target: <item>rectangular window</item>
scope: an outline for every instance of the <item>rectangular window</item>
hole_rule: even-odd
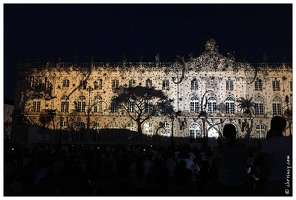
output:
[[[294,82],[290,81],[290,91],[292,91],[293,87],[293,83]]]
[[[61,105],[61,112],[68,112],[69,110],[69,102],[62,102]]]
[[[190,102],[190,112],[199,112],[199,103],[197,102]]]
[[[229,114],[233,114],[234,112],[234,103],[230,102],[226,102],[226,113]]]
[[[226,83],[226,90],[233,90],[233,81],[231,80],[227,80]]]
[[[255,107],[254,105],[255,109],[255,113],[256,115],[260,115],[264,114],[264,108],[263,103],[255,103]]]
[[[41,102],[39,101],[34,101],[33,104],[33,112],[40,112],[40,106]]]
[[[278,80],[274,80],[276,81],[272,81],[273,92],[274,91],[280,91],[280,81]]]
[[[81,80],[80,83],[80,87],[84,89],[86,89],[87,82],[83,80]]]
[[[191,90],[197,90],[198,88],[198,84],[196,79],[195,79],[191,81]]]
[[[216,112],[216,102],[208,102],[208,112],[212,113],[215,112]]]
[[[262,80],[256,80],[255,83],[255,91],[262,91]]]
[[[94,89],[102,89],[102,79],[98,79],[98,80],[94,82]]]
[[[93,106],[94,112],[102,112],[102,103],[101,102],[97,103],[97,104]]]
[[[273,111],[273,115],[281,115],[282,113],[281,103],[273,103],[272,105]]]
[[[132,79],[130,80],[129,81],[129,88],[131,88],[135,87],[135,81],[136,80]]]
[[[145,105],[145,113],[149,113],[152,112],[153,108],[153,106],[151,102],[146,102]]]
[[[112,88],[118,88],[119,86],[119,80],[112,80]]]
[[[128,102],[128,112],[135,112],[135,103],[133,102]]]
[[[169,80],[163,80],[162,85],[162,89],[164,90],[168,90],[169,88]]]
[[[70,83],[70,81],[66,79],[67,80],[63,80],[63,87],[69,87]]]
[[[86,103],[84,102],[77,102],[77,111],[80,112],[85,112]]]

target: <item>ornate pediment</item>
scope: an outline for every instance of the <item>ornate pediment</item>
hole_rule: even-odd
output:
[[[218,50],[218,46],[215,40],[211,39],[206,42],[204,49],[204,51],[201,55],[196,58],[191,59],[191,61],[189,61],[188,66],[192,69],[196,71],[219,71],[232,70],[232,66],[236,65],[235,64],[234,59],[231,59],[223,56]]]

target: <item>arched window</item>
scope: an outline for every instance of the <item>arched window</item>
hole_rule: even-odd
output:
[[[278,97],[278,96],[274,98],[272,102],[273,115],[281,115],[282,113],[282,105],[280,97]]]
[[[77,113],[78,112],[85,112],[86,103],[85,100],[86,100],[85,96],[80,96],[78,99],[76,106]]]
[[[219,136],[219,129],[218,125],[213,124],[209,124],[208,127],[207,134],[209,138],[218,138]]]
[[[113,121],[109,124],[109,128],[111,128],[115,129],[119,128],[119,126],[117,122]]]
[[[266,132],[267,134],[266,130],[266,126],[262,124],[260,124],[256,126],[256,136],[254,137],[259,138],[265,138],[266,136]]]
[[[96,112],[102,112],[102,97],[101,96],[97,96],[96,95],[95,100],[93,107],[93,111]]]
[[[235,110],[234,107],[234,99],[232,97],[228,97],[228,99],[227,97],[225,101],[226,113],[229,114],[233,114]]]
[[[134,122],[130,121],[132,122],[128,122],[126,125],[126,129],[133,131],[137,131],[137,129],[135,125],[134,126]]]
[[[118,103],[116,101],[116,97],[113,97],[111,101],[110,110],[112,112],[117,112],[118,110]]]
[[[256,115],[260,115],[264,114],[264,105],[263,98],[261,97],[256,97],[254,103],[255,103],[254,107],[255,109],[255,113]]]
[[[213,113],[217,111],[216,107],[217,105],[216,98],[214,97],[209,97],[208,99],[208,103],[207,108],[209,113]]]
[[[197,96],[196,95],[190,98],[190,112],[199,112],[199,100]]]
[[[201,134],[201,129],[199,124],[195,122],[194,122],[190,124],[189,129],[190,139],[190,143],[194,143],[197,142],[197,138],[199,141],[202,135]]]
[[[196,78],[194,78],[191,82],[191,90],[198,90],[198,83]]]

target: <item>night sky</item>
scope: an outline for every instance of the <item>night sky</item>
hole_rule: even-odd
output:
[[[60,56],[63,61],[73,62],[77,57],[77,62],[89,62],[93,55],[95,62],[113,62],[122,61],[124,56],[128,62],[139,62],[141,57],[144,62],[155,61],[155,55],[160,54],[160,61],[174,62],[177,54],[187,59],[190,52],[197,56],[201,54],[206,40],[213,36],[219,46],[220,53],[227,57],[227,52],[234,51],[236,60],[245,57],[249,63],[263,62],[263,54],[267,54],[267,62],[292,62],[292,4],[208,4],[95,4],[50,4],[41,4],[37,5],[31,4],[4,4],[4,24],[3,28],[4,38],[4,96],[13,99],[16,79],[16,69],[19,61],[31,59],[37,62],[45,62],[50,58],[56,61]]]

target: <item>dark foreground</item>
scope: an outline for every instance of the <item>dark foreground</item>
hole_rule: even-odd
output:
[[[64,147],[40,145],[30,149],[19,146],[6,146],[4,154],[4,196],[219,196],[228,195],[219,184],[217,180],[217,169],[212,165],[213,155],[213,149],[207,147],[203,148],[192,148],[185,146],[172,148],[171,146],[84,146],[68,146]],[[250,177],[250,181],[235,196],[259,195],[259,190],[255,181]]]

